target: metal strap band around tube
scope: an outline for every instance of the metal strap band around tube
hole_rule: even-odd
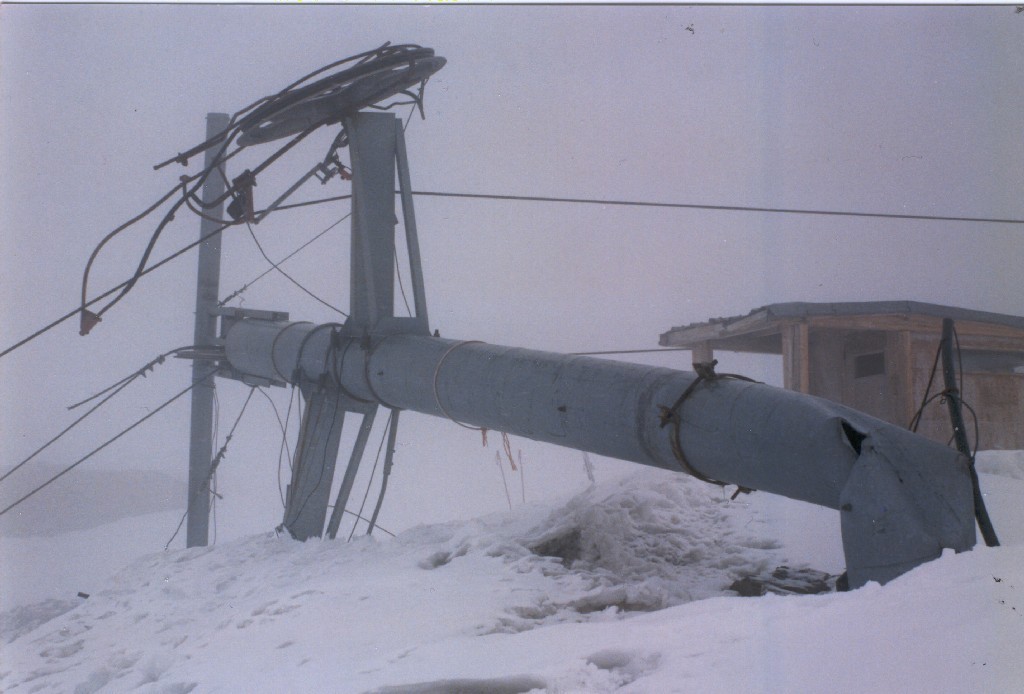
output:
[[[271,343],[271,364],[276,374],[280,377],[283,382],[288,383],[292,382],[289,378],[283,375],[276,362],[276,345],[281,336],[290,329],[298,325],[308,325],[313,323],[310,321],[298,321],[289,324],[280,330],[274,337]]]
[[[438,389],[438,380],[441,367],[446,359],[452,352],[458,348],[468,344],[485,344],[481,341],[477,340],[466,340],[454,344],[448,348],[439,361],[435,369],[433,380],[433,393],[437,406],[445,416],[453,422],[460,426],[471,430],[480,431],[485,431],[485,427],[478,427],[465,424],[455,419],[446,409],[442,404],[439,398]]]
[[[671,425],[672,431],[670,442],[674,456],[686,473],[704,482],[718,486],[725,487],[728,483],[708,477],[692,466],[683,450],[681,439],[681,410],[684,403],[690,396],[702,383],[720,380],[738,380],[755,383],[755,380],[745,376],[727,373],[719,374],[714,371],[717,359],[710,362],[693,364],[697,376],[684,391],[671,407],[659,406],[661,410],[661,426]],[[732,498],[736,497],[741,493],[749,493],[754,490],[739,485]]]
[[[300,344],[295,367],[297,375],[305,376],[301,372],[301,363],[305,349],[310,339],[318,332],[325,328],[333,329],[343,327],[341,324],[335,323],[320,324],[304,336]],[[327,362],[330,352],[329,348],[325,353],[324,371],[326,371]]]
[[[392,334],[384,337],[375,345],[370,348],[367,352],[364,364],[364,376],[367,387],[377,402],[384,406],[394,410],[401,410],[396,406],[391,404],[386,401],[377,393],[372,384],[370,373],[370,363],[377,349],[385,342],[392,337],[396,336],[396,334]]]
[[[340,335],[340,333],[332,332],[332,343],[329,355],[333,362],[329,370],[329,374],[333,377],[334,382],[338,389],[345,395],[355,401],[366,404],[374,403],[374,400],[362,398],[351,392],[344,384],[342,380],[341,375],[347,353],[353,342],[351,339],[347,340],[343,348],[341,348],[341,358],[339,364],[338,355],[339,348],[337,344],[333,342],[335,335]]]

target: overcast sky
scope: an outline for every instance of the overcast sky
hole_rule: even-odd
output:
[[[3,348],[77,306],[84,262],[105,233],[146,207],[174,184],[183,169],[151,167],[203,139],[206,112],[236,110],[327,63],[390,41],[431,46],[449,62],[427,85],[425,122],[414,116],[406,133],[415,189],[428,190],[1022,219],[1024,180],[1024,18],[1011,7],[682,7],[16,6],[0,5],[0,341]],[[448,337],[563,351],[657,347],[658,335],[671,327],[783,301],[915,300],[1024,315],[1023,226],[419,198],[416,207],[432,326]],[[72,319],[0,361],[4,468],[20,460],[73,419],[63,408],[126,375],[163,351],[192,342],[195,256],[191,254],[149,276],[84,339]],[[405,415],[394,475],[381,522],[398,529],[420,522],[499,510],[506,502],[491,448],[482,450],[478,435],[441,420]],[[280,434],[267,401],[257,396],[240,426],[220,473],[222,538],[267,530],[280,521],[276,472]],[[76,476],[86,468],[147,470],[186,477],[188,405],[182,400],[29,503],[73,504]],[[109,404],[106,413],[40,456],[56,469],[73,461],[189,383],[189,364],[174,360]],[[313,291],[347,308],[347,223],[286,266]],[[578,453],[515,440],[525,453],[527,498],[570,492],[586,484]],[[345,202],[274,216],[256,229],[269,254],[277,259],[349,211]],[[245,307],[288,311],[297,319],[328,321],[339,317],[273,275],[243,294]],[[128,278],[156,220],[124,233],[99,259],[90,286],[100,290]],[[247,235],[236,227],[224,240],[222,297],[266,269]],[[333,133],[324,133],[260,178],[256,204],[265,203],[321,156]],[[160,258],[197,237],[198,220],[183,213],[156,247]],[[718,355],[730,369],[780,383],[778,362]],[[248,390],[234,382],[219,383],[222,439]],[[348,193],[338,180],[302,191],[305,198]],[[635,358],[686,369],[687,352]],[[289,392],[278,388],[270,394],[285,408]],[[18,488],[38,480],[27,467]]]

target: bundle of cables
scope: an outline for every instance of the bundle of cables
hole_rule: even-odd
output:
[[[433,49],[411,44],[393,45],[388,43],[376,49],[345,58],[320,68],[272,95],[262,98],[233,114],[221,133],[155,166],[157,170],[173,163],[187,165],[190,158],[216,148],[212,162],[196,174],[182,176],[174,187],[149,208],[106,235],[93,250],[83,274],[80,334],[85,336],[101,319],[102,315],[127,294],[143,274],[158,237],[184,204],[197,214],[222,225],[219,231],[234,224],[254,221],[252,190],[258,175],[317,128],[341,123],[342,127],[318,168],[328,176],[345,170],[336,153],[348,143],[343,120],[363,108],[385,110],[402,105],[414,104],[423,116],[423,95],[427,80],[445,65],[445,58],[434,55]],[[87,285],[91,267],[100,250],[114,237],[150,214],[180,192],[180,198],[170,207],[153,232],[134,274],[105,306],[95,312],[88,309]],[[226,185],[225,193],[211,200],[201,200],[196,194],[212,173],[218,171],[223,175],[223,165],[245,148],[288,137],[292,138],[253,169],[247,169]],[[215,219],[202,212],[223,204],[229,197],[232,201],[228,207],[229,220]],[[406,100],[381,103],[398,95],[406,96]]]

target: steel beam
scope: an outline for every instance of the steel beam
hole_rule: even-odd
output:
[[[344,122],[349,136],[352,173],[353,207],[351,233],[350,325],[354,328],[372,329],[379,321],[394,316],[395,224],[395,200],[396,116],[386,113],[358,113]]]
[[[694,373],[592,358],[414,335],[377,336],[373,339],[342,335],[335,338],[309,324],[239,320],[226,335],[226,356],[236,370],[255,376],[329,380],[350,397],[452,419],[468,424],[670,470],[687,470],[673,447],[673,427],[665,426],[663,415],[698,378]],[[679,407],[679,444],[690,467],[708,478],[839,509],[850,584],[853,588],[871,580],[884,582],[940,554],[944,548],[967,550],[976,542],[968,461],[956,451],[831,401],[751,382],[723,379],[703,381]]]
[[[322,534],[338,451],[345,412],[342,393],[336,389],[315,387],[305,394],[307,407],[303,417],[293,462],[292,477],[287,491],[284,519],[282,525],[294,537],[304,540]]]
[[[415,318],[419,321],[423,332],[428,332],[428,318],[424,282],[415,216],[410,174],[403,130],[396,120],[395,129],[395,153],[405,232],[410,269],[410,275],[414,301]]]
[[[326,340],[331,346],[339,333],[364,336],[386,326],[403,331],[427,332],[413,210],[404,204],[409,189],[408,172],[400,123],[393,114],[356,113],[344,121],[351,154],[353,176],[350,299],[350,315],[344,326],[333,324],[316,328],[307,325],[277,333],[272,340],[300,354]],[[327,362],[320,365],[315,375],[295,371],[295,365],[283,362],[272,365],[277,379],[298,383],[308,403],[296,452],[282,527],[299,540],[322,535],[345,411],[363,414],[363,423],[341,485],[328,528],[329,537],[336,535],[367,440],[377,405],[373,399],[354,397],[342,388],[328,386]],[[396,262],[395,235],[395,193],[396,163],[400,172],[405,223],[413,268],[414,296],[421,316],[395,320],[394,312],[394,291]],[[339,363],[337,358],[329,366]]]
[[[191,405],[189,469],[186,538],[186,547],[204,546],[208,545],[208,531],[210,504],[210,469],[213,453],[213,405],[215,385],[213,373],[217,366],[216,361],[197,358],[193,362]],[[220,269],[221,235],[215,234],[199,245],[195,312],[194,345],[201,348],[212,346],[217,336],[216,327]],[[219,174],[215,173],[207,177],[202,189],[203,201],[208,204],[222,195],[225,189],[225,181]],[[200,222],[200,237],[204,238],[212,233],[218,226],[213,220],[223,217],[223,203],[210,209]],[[222,132],[228,127],[229,115],[220,113],[208,113],[206,131],[208,140]],[[211,148],[206,151],[204,165],[207,169],[215,164],[217,148]]]
[[[378,408],[375,405],[363,413],[361,425],[351,453],[348,465],[341,484],[327,529],[327,534],[330,539],[335,539],[350,496],[351,492],[373,425]]]

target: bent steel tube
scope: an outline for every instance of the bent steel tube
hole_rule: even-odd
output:
[[[611,457],[670,470],[686,471],[673,449],[671,427],[664,426],[664,413],[698,377],[694,373],[607,360],[408,334],[367,337],[336,335],[312,325],[243,319],[234,324],[226,336],[226,357],[234,369],[257,377],[332,383],[359,398]],[[701,383],[678,410],[680,444],[691,467],[710,478],[839,510],[849,583],[854,588],[872,580],[884,582],[940,555],[944,547],[964,552],[975,544],[973,501],[967,460],[955,450],[831,401],[753,382],[719,379]]]

